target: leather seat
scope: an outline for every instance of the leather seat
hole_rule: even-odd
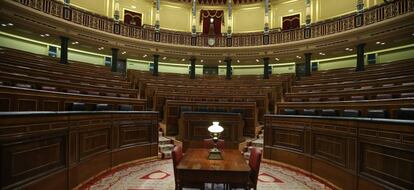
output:
[[[351,100],[365,100],[365,97],[363,96],[351,96]]]
[[[343,111],[342,116],[345,117],[359,117],[361,116],[361,112],[358,110],[351,109],[347,109]]]
[[[124,105],[119,105],[118,109],[119,108],[118,110],[121,111],[134,111],[133,107],[134,106],[130,105],[122,104]]]
[[[69,111],[83,111],[87,110],[85,108],[85,103],[75,102],[73,102],[69,107]]]
[[[288,115],[297,115],[297,110],[293,109],[284,109],[283,112],[283,114]]]
[[[405,119],[414,120],[414,108],[400,108],[397,112],[398,113],[397,115],[398,119]]]
[[[321,101],[321,98],[309,98],[309,102],[317,102]]]
[[[401,93],[400,96],[402,98],[414,97],[414,93]]]
[[[304,109],[303,111],[303,115],[314,115],[312,116],[317,115],[317,113],[315,109]]]
[[[96,104],[95,109],[95,111],[106,111],[111,110],[111,106],[107,104]]]
[[[379,109],[370,109],[372,110],[368,110],[368,114],[367,116],[371,118],[388,118],[388,114],[387,110]]]
[[[376,97],[376,99],[392,99],[392,94],[377,94]]]
[[[338,115],[338,111],[334,109],[324,109],[321,111],[321,115],[324,116],[336,116]]]

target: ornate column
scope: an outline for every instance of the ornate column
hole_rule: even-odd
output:
[[[357,0],[357,7],[356,5],[357,11],[357,15],[355,17],[355,27],[359,27],[363,25],[363,20],[364,4],[364,0]]]
[[[228,22],[227,35],[227,39],[226,41],[227,47],[231,47],[232,45],[232,27],[231,29],[232,23],[232,0],[228,0],[228,20],[227,24]]]
[[[114,9],[114,22],[115,20],[114,27],[114,33],[116,34],[120,34],[120,25],[119,23],[120,13],[119,0],[115,0]]]
[[[311,37],[311,31],[310,27],[311,21],[311,0],[305,0],[306,6],[306,27],[304,31],[304,38],[306,39]]]
[[[156,0],[156,13],[155,17],[156,21],[155,22],[155,38],[154,38],[156,42],[159,42],[160,40],[160,0]]]
[[[195,68],[196,58],[192,57],[191,59],[190,57],[190,79],[195,79]]]
[[[364,71],[365,67],[364,69],[365,63],[364,64],[365,56],[364,58],[365,49],[364,51],[365,44],[358,44],[357,47],[357,58],[356,71]]]
[[[60,54],[61,52],[60,59],[60,63],[65,64],[69,63],[68,62],[68,48],[69,38],[62,36],[60,37],[61,41],[61,47],[60,52],[61,50]]]
[[[232,73],[232,69],[231,64],[232,60],[231,58],[227,58],[226,60],[225,58],[226,66],[226,79],[229,80],[231,79]]]
[[[264,59],[263,57],[264,68],[263,79],[269,79],[269,57],[265,57]]]
[[[118,56],[119,49],[113,48],[111,48],[112,54],[112,58],[111,62],[112,60],[111,71],[113,72],[117,72]]]
[[[306,53],[304,54],[305,58],[305,71],[304,75],[306,76],[310,76],[311,74],[311,57],[312,53]]]
[[[269,44],[269,0],[265,0],[265,7],[264,24],[265,24],[264,29],[263,44],[265,45]]]
[[[159,59],[159,55],[153,55],[154,68],[153,69],[153,76],[158,76],[158,69]]]
[[[196,41],[197,37],[196,30],[196,0],[192,0],[192,32],[191,30],[192,34],[191,43],[192,46],[196,46]]]

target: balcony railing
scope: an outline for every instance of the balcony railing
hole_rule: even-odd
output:
[[[13,0],[19,3],[50,15],[70,21],[74,23],[105,32],[112,33],[132,38],[150,41],[158,41],[162,43],[190,46],[193,45],[201,47],[208,47],[208,37],[198,33],[195,41],[192,45],[192,37],[190,32],[179,32],[161,29],[158,40],[156,37],[156,32],[153,26],[145,27],[137,27],[125,24],[121,22],[117,23],[113,19],[70,6],[66,6],[60,2],[53,0]],[[362,15],[362,23],[356,24],[357,13],[354,13],[339,17],[311,24],[310,29],[306,29],[305,25],[300,28],[291,30],[273,30],[268,34],[269,39],[267,44],[277,44],[302,40],[308,38],[314,38],[342,32],[362,26],[368,25],[411,12],[414,10],[414,0],[398,0],[376,6],[365,10]],[[233,33],[230,46],[234,47],[251,46],[256,46],[265,45],[264,34],[260,32],[254,33]],[[214,47],[228,47],[226,34],[222,34],[221,36],[217,36]],[[306,36],[306,30],[310,30],[310,34]],[[115,29],[119,27],[119,30]]]

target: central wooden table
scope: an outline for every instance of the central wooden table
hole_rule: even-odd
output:
[[[227,149],[221,150],[223,158],[223,160],[208,160],[208,156],[210,149],[195,149],[191,148],[187,150],[185,155],[177,167],[177,172],[181,187],[186,187],[186,184],[190,184],[201,183],[232,184],[245,185],[246,187],[249,180],[249,176],[250,168],[241,154],[239,150],[235,149]]]

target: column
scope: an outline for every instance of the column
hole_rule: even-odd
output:
[[[265,8],[264,23],[265,27],[264,25],[264,29],[263,44],[265,45],[269,44],[269,0],[265,0]]]
[[[264,59],[263,57],[264,68],[263,79],[269,79],[269,57],[265,57]]]
[[[306,6],[306,26],[307,28],[310,27],[311,21],[311,6],[310,8],[311,4],[311,0],[305,0]]]
[[[118,62],[118,53],[119,49],[115,48],[111,48],[112,54],[112,60],[111,71],[113,72],[117,72]]]
[[[227,34],[226,43],[227,47],[231,47],[232,45],[232,0],[228,0],[228,18],[227,25],[228,23]]]
[[[159,42],[160,42],[160,37],[161,39],[160,34],[161,36],[160,31],[160,0],[156,0],[156,11],[155,20],[156,18],[155,26],[154,41]]]
[[[311,74],[311,57],[312,53],[306,53],[304,54],[305,58],[305,71],[304,75],[306,76],[310,76]]]
[[[365,56],[364,58],[365,49],[364,51],[365,44],[361,44],[357,45],[357,56],[356,71],[364,71],[365,67],[364,69],[365,62],[364,64]]]
[[[192,46],[196,46],[197,37],[196,30],[196,19],[197,21],[196,16],[196,0],[192,0],[192,29],[191,34],[192,32],[191,44]]]
[[[196,60],[197,59],[193,57],[191,58],[190,59],[190,79],[195,79],[195,71],[196,65],[195,67]]]
[[[117,24],[118,22],[119,24],[120,12],[119,0],[115,0],[114,9],[114,20]]]
[[[153,69],[153,76],[158,76],[158,68],[159,60],[158,62],[159,59],[159,55],[153,55],[154,68]]]
[[[61,45],[60,52],[61,50],[60,54],[61,52],[60,59],[60,63],[65,64],[69,63],[68,62],[68,48],[69,38],[62,36],[60,37],[61,41]]]
[[[227,58],[226,60],[225,58],[226,66],[226,79],[229,80],[231,79],[232,75],[232,69],[231,64],[232,60],[231,58]]]
[[[364,8],[364,0],[357,0],[357,5],[356,7],[357,11],[357,15],[355,17],[355,27],[358,27],[363,26],[363,22],[364,16],[363,18],[364,14],[363,16]]]

